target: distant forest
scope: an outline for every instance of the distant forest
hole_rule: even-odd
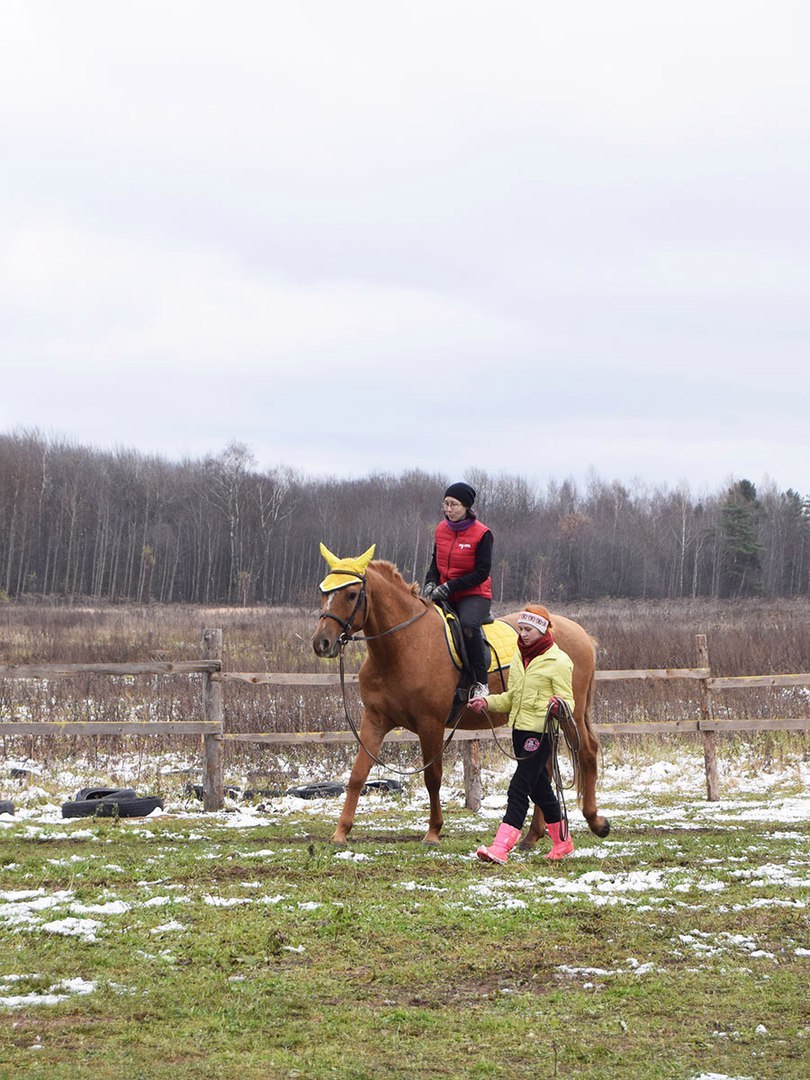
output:
[[[582,487],[570,480],[551,481],[540,491],[519,476],[470,471],[463,477],[416,471],[368,476],[362,479],[306,478],[287,468],[258,471],[248,447],[235,443],[218,455],[178,463],[125,450],[106,452],[26,432],[0,436],[0,600],[51,600],[220,604],[313,604],[325,567],[319,553],[319,540],[341,557],[359,554],[375,542],[377,557],[395,562],[407,579],[423,581],[445,486],[463,478],[477,490],[476,510],[494,534],[494,602],[517,602],[537,598],[553,603],[601,598],[798,597],[810,594],[810,499],[792,490],[760,489],[744,478],[710,497],[694,498],[687,489],[649,488],[592,478]]]

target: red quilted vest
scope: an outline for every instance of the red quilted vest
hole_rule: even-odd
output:
[[[458,578],[474,570],[477,547],[482,536],[490,530],[476,519],[471,526],[461,532],[453,531],[445,520],[441,521],[435,531],[436,560],[440,575],[440,582],[443,583],[452,578]],[[452,593],[453,600],[472,595],[480,595],[488,598],[492,598],[492,586],[491,577],[487,577],[481,584],[472,588]]]

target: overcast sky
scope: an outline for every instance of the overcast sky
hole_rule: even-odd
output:
[[[714,491],[740,477],[810,493],[810,62],[810,7],[805,0],[610,1],[352,0],[2,0],[0,7],[0,433],[27,429],[101,448],[122,447],[175,459],[220,453],[232,440],[247,444],[261,469],[287,465],[305,475],[351,477],[419,468],[460,479],[470,468],[524,476],[539,484],[571,476]]]

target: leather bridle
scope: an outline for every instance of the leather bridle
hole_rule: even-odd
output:
[[[320,619],[334,619],[342,628],[342,632],[338,639],[341,653],[347,644],[351,641],[369,641],[376,640],[398,631],[421,619],[427,612],[429,605],[425,602],[424,608],[414,616],[375,635],[359,634],[364,628],[368,610],[368,602],[365,576],[360,577],[353,571],[332,570],[333,574],[345,574],[360,583],[360,591],[348,619],[344,619],[330,611],[321,611]],[[357,632],[353,632],[355,619],[362,604],[363,610],[362,623]],[[349,586],[350,582],[333,591],[338,591]]]
[[[364,609],[363,616],[363,624],[367,615],[368,607],[365,576],[360,577],[352,571],[332,570],[332,574],[343,574],[352,578],[360,583],[360,589],[353,609],[348,618],[344,619],[330,611],[321,611],[320,619],[331,619],[337,622],[342,628],[342,633],[338,639],[341,649],[351,640],[355,640],[355,636],[352,632],[355,619],[362,603]],[[347,582],[347,584],[334,591],[339,591],[349,586],[352,582]]]

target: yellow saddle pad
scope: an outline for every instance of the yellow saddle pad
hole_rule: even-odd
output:
[[[498,618],[494,621],[484,624],[482,628],[490,652],[488,671],[493,672],[509,666],[515,652],[518,634],[510,625]],[[444,620],[446,639],[449,651],[454,664],[458,670],[462,670],[462,665],[454,636],[453,625],[460,634],[460,625],[457,618],[452,612],[448,614],[442,608],[436,607]]]

